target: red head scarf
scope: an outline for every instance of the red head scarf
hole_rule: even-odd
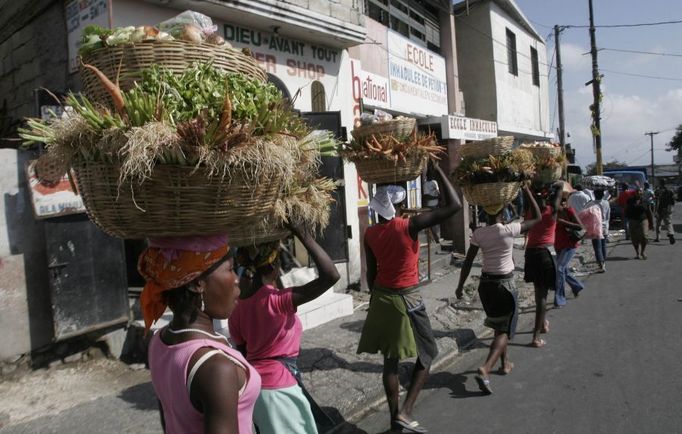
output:
[[[162,293],[167,290],[180,287],[191,282],[227,255],[229,251],[226,236],[209,236],[207,237],[173,237],[150,240],[149,247],[141,254],[138,263],[138,271],[146,280],[140,299],[141,308],[147,330],[162,316],[167,306]]]

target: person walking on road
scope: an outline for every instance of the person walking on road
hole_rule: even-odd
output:
[[[555,296],[554,301],[555,307],[560,308],[566,304],[565,285],[567,282],[572,290],[574,296],[578,297],[580,291],[584,289],[584,285],[569,273],[569,265],[580,243],[581,238],[576,238],[572,236],[572,232],[582,230],[583,226],[576,212],[568,205],[566,194],[561,199],[558,215],[555,236],[554,247],[557,257],[557,268],[555,288]]]
[[[314,434],[318,432],[315,416],[316,411],[320,428],[331,428],[329,421],[314,402],[310,402],[303,387],[297,365],[303,326],[296,312],[298,307],[317,298],[334,285],[340,277],[338,272],[330,257],[318,244],[310,233],[293,225],[291,231],[300,240],[317,267],[318,277],[305,285],[279,290],[277,282],[280,274],[279,257],[279,242],[262,244],[254,247],[240,248],[237,253],[237,262],[242,292],[238,305],[229,319],[229,331],[233,342],[260,374],[262,382],[261,391],[254,408],[254,422],[260,434],[290,433],[295,434]]]
[[[550,190],[538,190],[534,196],[541,212],[541,220],[528,231],[524,259],[524,281],[533,283],[536,309],[534,326],[531,346],[537,348],[543,347],[546,342],[540,337],[540,333],[547,333],[549,329],[549,323],[546,319],[546,302],[549,290],[554,290],[556,279],[556,265],[553,257],[549,249],[554,244],[557,215],[561,200],[560,185],[553,185]]]
[[[477,229],[473,232],[455,295],[460,300],[463,295],[463,287],[470,272],[474,260],[479,250],[483,252],[483,263],[478,292],[482,304],[486,314],[485,325],[493,329],[495,336],[484,364],[479,368],[475,379],[481,391],[488,395],[492,393],[489,375],[497,361],[501,361],[500,373],[507,374],[512,371],[513,365],[508,358],[507,351],[508,341],[514,337],[518,313],[517,291],[513,281],[513,271],[515,267],[512,258],[514,238],[529,231],[541,220],[541,214],[538,205],[528,187],[524,186],[523,189],[532,211],[532,217],[524,221],[504,224],[502,210],[495,215],[488,215],[488,225]]]
[[[149,345],[148,356],[152,384],[159,401],[162,425],[165,433],[182,434],[221,432],[252,434],[252,409],[260,390],[261,380],[258,373],[236,349],[231,348],[226,337],[214,332],[213,319],[227,319],[235,308],[240,291],[226,237],[214,236],[210,237],[181,237],[150,240],[150,246],[140,256],[138,270],[147,281],[139,299],[147,331],[169,306],[173,313],[170,324],[154,334]]]
[[[575,186],[575,191],[569,195],[568,200],[568,205],[573,208],[576,213],[580,213],[584,209],[586,208],[587,203],[592,200],[591,196],[584,190],[583,186],[579,184]]]
[[[628,201],[625,211],[625,214],[629,222],[631,237],[631,241],[636,253],[635,259],[642,259],[646,260],[647,256],[645,252],[648,241],[648,231],[654,229],[653,224],[653,218],[650,207],[644,203],[642,190],[638,189],[635,193]]]
[[[625,213],[628,201],[635,193],[635,189],[631,189],[627,183],[623,182],[620,186],[621,191],[618,195],[614,200],[618,205],[620,209],[620,213],[625,234],[625,240],[630,240],[629,222]]]
[[[656,195],[657,199],[656,204],[656,237],[654,241],[658,242],[660,234],[661,226],[663,226],[667,233],[670,244],[675,244],[674,229],[672,223],[672,214],[675,202],[674,195],[672,191],[666,188],[664,179],[659,179],[659,187],[656,191]]]
[[[397,215],[396,206],[400,208],[406,197],[405,189],[396,185],[379,186],[369,205],[378,215],[379,222],[367,229],[364,240],[365,244],[367,268],[366,275],[371,295],[369,309],[362,331],[357,353],[382,353],[384,358],[382,379],[390,413],[391,429],[414,433],[427,432],[412,416],[413,406],[427,378],[433,358],[437,355],[437,347],[423,301],[418,289],[419,231],[440,223],[462,209],[460,200],[447,177],[438,166],[434,165],[437,180],[441,187],[445,206],[407,218]],[[417,356],[412,373],[411,381],[402,407],[399,406],[399,387],[398,366],[401,359]]]
[[[595,196],[595,200],[589,203],[588,206],[596,206],[600,209],[602,226],[602,236],[598,238],[593,238],[592,243],[595,254],[595,256],[598,266],[598,272],[602,273],[606,271],[605,260],[606,262],[606,241],[608,237],[610,213],[610,206],[608,201],[604,197],[604,189],[598,189],[594,191]]]

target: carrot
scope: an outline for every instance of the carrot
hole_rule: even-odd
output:
[[[93,72],[100,81],[105,89],[110,95],[113,101],[116,110],[121,116],[125,115],[125,104],[120,88],[115,84],[103,73],[96,67],[92,65],[83,63],[81,62],[83,67]]]

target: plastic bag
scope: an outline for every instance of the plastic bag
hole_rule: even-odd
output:
[[[601,208],[595,205],[593,205],[581,211],[578,215],[583,225],[585,232],[585,238],[592,239],[600,239],[603,237],[602,228],[602,223]]]
[[[378,122],[382,122],[387,121],[393,119],[392,115],[382,110],[376,109],[374,111],[374,115]]]
[[[204,39],[218,30],[218,26],[214,25],[211,18],[203,14],[193,11],[187,10],[168,20],[164,21],[158,25],[159,30],[166,32],[175,37],[179,38],[183,31],[186,25],[192,25],[197,27],[203,35]]]

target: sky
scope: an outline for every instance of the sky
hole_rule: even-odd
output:
[[[602,156],[604,164],[614,160],[632,165],[650,165],[651,138],[644,133],[659,131],[654,137],[654,164],[673,164],[673,153],[664,149],[675,133],[675,129],[682,121],[682,23],[654,26],[622,28],[596,28],[599,70],[604,76],[602,83]],[[566,140],[576,151],[576,163],[584,167],[596,160],[590,128],[591,118],[589,107],[593,100],[591,85],[584,86],[592,77],[589,32],[587,28],[568,28],[560,34],[560,47],[563,69],[564,106],[566,130],[570,136]],[[682,0],[593,0],[595,25],[630,24],[682,20]],[[554,25],[589,25],[589,11],[588,0],[514,0],[540,35],[545,37],[549,59],[554,59]],[[550,94],[550,124],[555,135],[559,125],[556,97],[556,70],[552,67],[549,74]],[[630,50],[666,54],[667,56],[613,51],[604,49]],[[625,74],[634,74],[666,78],[659,79],[631,76]],[[557,64],[550,60],[553,67]]]

